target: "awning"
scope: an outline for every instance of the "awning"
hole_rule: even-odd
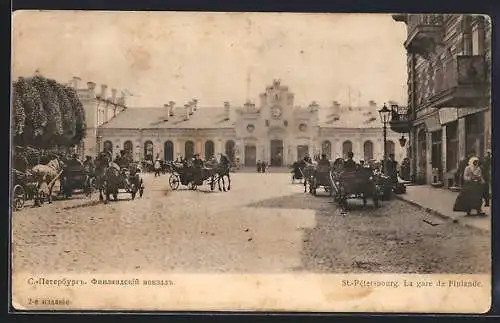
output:
[[[448,123],[453,122],[458,120],[458,109],[453,107],[449,107],[451,108],[443,108],[439,109],[439,119],[441,124],[444,125]]]
[[[442,129],[439,119],[439,115],[437,114],[435,114],[425,119],[425,123],[427,131],[428,132],[432,132],[437,131]]]

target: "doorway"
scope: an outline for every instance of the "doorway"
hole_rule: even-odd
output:
[[[271,140],[270,144],[271,154],[271,166],[277,167],[281,167],[283,164],[283,141],[281,140]]]
[[[427,180],[427,147],[426,142],[427,138],[427,134],[425,130],[421,129],[418,133],[417,138],[417,153],[418,157],[417,170],[417,176],[416,180],[418,184],[426,184]]]
[[[256,166],[256,146],[254,145],[246,145],[245,148],[245,163],[244,161],[245,166]]]

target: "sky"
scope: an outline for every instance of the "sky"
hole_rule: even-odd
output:
[[[222,106],[223,101],[229,101],[232,106],[240,106],[248,100],[258,103],[259,94],[277,78],[295,94],[295,105],[307,105],[314,100],[322,106],[330,106],[334,100],[344,105],[367,105],[369,100],[374,100],[380,106],[389,99],[405,105],[407,99],[406,80],[406,55],[403,43],[406,37],[405,24],[394,21],[390,15],[380,14],[235,13],[160,12],[20,11],[13,15],[13,56],[12,77],[31,76],[38,70],[44,76],[65,82],[76,76],[81,77],[83,85],[89,80],[121,91],[126,90],[134,95],[127,98],[127,105],[133,107],[155,107],[173,101],[180,106],[196,97],[199,106]]]

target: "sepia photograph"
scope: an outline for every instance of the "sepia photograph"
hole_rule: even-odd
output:
[[[491,18],[477,14],[334,13],[86,11],[27,10],[13,12],[12,21],[10,216],[11,307],[19,311],[221,311],[485,313],[491,308]]]

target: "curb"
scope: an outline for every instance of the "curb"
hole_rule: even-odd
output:
[[[450,220],[454,223],[456,223],[462,226],[485,232],[491,232],[491,231],[481,228],[475,226],[468,223],[465,223],[459,220],[460,219],[455,219],[431,208],[425,207],[418,203],[413,201],[411,201],[399,195],[395,195],[395,198],[413,206],[414,206],[426,212],[426,213],[434,215],[442,219],[446,220]]]

